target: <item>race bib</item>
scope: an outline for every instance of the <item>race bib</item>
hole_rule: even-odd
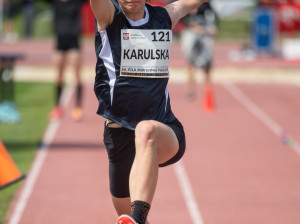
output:
[[[132,29],[122,29],[121,32],[121,41],[122,45],[121,60],[120,75],[123,76],[133,77],[148,78],[165,78],[169,77],[169,68],[170,52],[172,40],[172,30],[154,30]]]

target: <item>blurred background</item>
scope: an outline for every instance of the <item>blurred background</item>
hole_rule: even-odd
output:
[[[271,13],[274,24],[274,35],[280,35],[284,33],[294,38],[299,28],[299,1],[295,0],[242,0],[244,1],[232,0],[225,1],[221,0],[212,0],[211,3],[219,18],[219,32],[216,39],[235,39],[239,40],[250,41],[257,14],[262,8]],[[53,20],[53,13],[50,6],[46,0],[1,0],[0,13],[1,11],[0,23],[1,41],[14,41],[15,39],[34,38],[50,38],[53,34],[51,24]],[[83,34],[92,34],[94,28],[92,14],[87,3],[82,10]],[[157,4],[159,1],[161,6],[173,1],[166,0],[162,1],[153,0],[153,5]]]
[[[22,173],[28,173],[37,149],[41,142],[44,131],[48,124],[48,116],[55,103],[54,90],[56,69],[54,65],[55,43],[55,35],[53,31],[54,12],[50,3],[45,0],[0,0],[0,73],[1,77],[0,86],[0,138],[12,159]],[[276,83],[300,86],[299,70],[300,64],[300,0],[211,0],[211,5],[217,16],[217,32],[214,38],[213,63],[212,80],[216,83],[226,80],[255,83]],[[92,83],[95,76],[94,70],[96,59],[94,51],[94,18],[89,3],[87,1],[81,8],[81,25],[82,79],[84,83]],[[171,83],[185,83],[187,78],[185,74],[186,60],[182,55],[181,42],[182,34],[187,26],[183,18],[176,26],[174,30],[174,41],[171,59]],[[7,188],[0,190],[0,223],[4,222],[11,202],[20,185],[14,184]],[[67,84],[75,81],[71,68],[67,67],[65,78]],[[152,5],[165,5],[173,1],[164,0],[159,1],[151,0]],[[196,76],[197,83],[203,83],[204,76]],[[96,103],[94,108],[96,112]]]

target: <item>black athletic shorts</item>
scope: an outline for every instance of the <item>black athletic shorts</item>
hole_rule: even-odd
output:
[[[104,134],[104,138],[103,140],[108,154],[109,164],[110,191],[113,196],[119,198],[124,198],[130,196],[129,189],[129,178],[131,167],[133,163],[135,155],[135,135],[134,131],[127,129],[123,128],[119,128],[107,127],[105,124]],[[184,129],[181,123],[177,120],[170,124],[166,124],[173,130],[177,137],[179,144],[179,149],[177,154],[172,158],[164,163],[159,165],[159,167],[164,167],[175,163],[181,159],[184,154],[186,146]]]
[[[58,36],[57,39],[57,44],[56,49],[60,51],[65,51],[73,49],[78,50],[79,48],[79,36]]]

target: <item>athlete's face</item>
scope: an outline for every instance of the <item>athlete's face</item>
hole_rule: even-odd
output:
[[[121,5],[122,9],[125,14],[126,15],[139,14],[144,15],[144,8],[146,0],[118,0],[119,4]]]

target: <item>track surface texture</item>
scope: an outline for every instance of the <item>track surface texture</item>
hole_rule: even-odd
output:
[[[149,216],[150,224],[174,223],[195,224],[293,224],[300,223],[300,108],[300,92],[299,83],[262,82],[258,79],[251,82],[237,82],[233,80],[221,80],[214,83],[215,109],[212,113],[206,113],[202,107],[204,91],[200,80],[197,90],[196,99],[190,102],[185,95],[185,84],[181,82],[170,82],[169,87],[172,109],[185,128],[187,143],[186,154],[180,162],[172,166],[160,169],[158,186]],[[65,92],[65,115],[59,122],[50,122],[45,133],[42,146],[38,149],[32,168],[12,204],[6,224],[83,224],[115,223],[117,216],[110,201],[108,182],[108,164],[106,152],[102,141],[104,119],[96,115],[97,101],[94,95],[92,82],[86,82],[84,89],[84,119],[75,123],[70,116],[74,100],[72,84]],[[288,62],[281,59],[264,58],[263,60],[236,62],[230,61],[226,56],[229,49],[239,49],[235,44],[218,44],[216,48],[215,70],[230,67],[242,76],[247,67],[258,73],[267,68],[283,71],[291,69],[298,69],[295,62]],[[26,60],[16,66],[49,66],[50,56],[39,51],[40,42],[23,43],[17,49],[26,49],[30,46],[35,46]],[[170,64],[174,70],[184,72],[184,61],[178,43],[173,50],[175,55]],[[94,60],[92,47],[88,47],[83,49],[86,55],[84,65],[93,67]],[[16,48],[12,48],[0,44],[0,48],[13,52],[17,52]],[[47,42],[43,45],[51,52],[51,42]],[[45,55],[39,58],[33,55]],[[264,74],[261,79],[268,75]]]

